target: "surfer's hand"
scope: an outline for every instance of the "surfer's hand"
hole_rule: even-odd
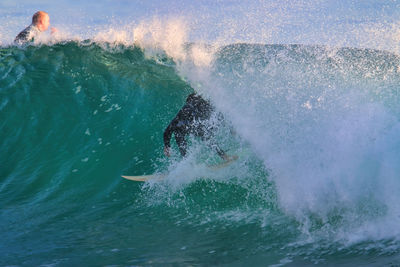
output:
[[[165,156],[170,157],[170,152],[169,147],[164,146],[166,147],[164,147],[164,152]]]
[[[58,29],[53,27],[51,27],[51,34],[54,34],[58,32]]]

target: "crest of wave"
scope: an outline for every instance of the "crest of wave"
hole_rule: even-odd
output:
[[[188,35],[190,30],[187,22],[181,17],[177,18],[173,17],[167,18],[163,18],[153,17],[152,19],[143,21],[136,25],[126,25],[121,28],[108,28],[98,32],[94,37],[94,41],[101,43],[106,42],[108,43],[121,44],[128,46],[133,45],[143,48],[145,53],[146,57],[156,57],[166,55],[174,60],[177,65],[177,70],[184,76],[197,76],[192,73],[197,73],[210,65],[213,59],[214,49],[210,46],[198,43],[189,43]]]

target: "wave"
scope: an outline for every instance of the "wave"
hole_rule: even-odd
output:
[[[197,218],[197,227],[222,221],[236,227],[255,223],[279,240],[277,246],[295,242],[299,256],[307,249],[320,256],[318,251],[308,247],[311,241],[336,243],[335,254],[345,247],[364,242],[398,240],[399,188],[399,116],[399,57],[389,52],[366,49],[295,45],[234,44],[220,47],[193,43],[167,49],[147,43],[135,46],[87,41],[23,47],[1,47],[0,52],[0,120],[1,124],[0,175],[0,201],[8,218],[1,224],[15,235],[23,230],[23,226],[8,229],[10,222],[51,210],[52,214],[30,222],[38,229],[52,221],[55,231],[61,231],[67,217],[75,217],[81,225],[95,223],[99,212],[111,220],[114,212],[122,216],[128,216],[122,211],[130,202],[156,210],[160,207],[177,209],[170,212],[184,224],[192,224],[191,218]],[[202,144],[193,138],[189,155],[185,160],[176,155],[167,161],[162,154],[162,132],[193,89],[210,98],[213,104],[223,113],[236,135],[224,128],[217,136],[218,141],[232,153],[240,154],[240,159],[229,167],[218,172],[207,170],[204,163],[216,157]],[[133,184],[120,179],[121,174],[139,175],[168,170],[170,174],[164,182],[151,182],[134,188],[134,201],[131,192]],[[160,213],[155,219],[163,222],[165,214]],[[381,253],[390,253],[384,244]],[[280,226],[285,226],[288,232],[281,231]]]

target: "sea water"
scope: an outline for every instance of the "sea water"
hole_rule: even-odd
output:
[[[160,3],[151,2],[161,14],[150,17],[152,7],[142,8],[142,19],[132,18],[121,10],[134,7],[121,1],[113,6],[102,2],[98,9],[109,7],[125,21],[108,28],[97,21],[83,23],[96,29],[65,32],[60,28],[56,36],[44,35],[34,43],[24,46],[13,46],[11,33],[4,30],[1,35],[0,64],[0,265],[33,266],[95,266],[102,265],[145,266],[229,265],[274,266],[395,266],[399,264],[400,237],[400,151],[399,58],[389,24],[346,22],[338,25],[358,32],[374,28],[374,38],[359,37],[338,42],[340,36],[322,37],[313,43],[309,32],[294,33],[296,22],[307,25],[306,18],[311,15],[324,26],[317,10],[332,11],[338,18],[340,9],[355,7],[354,2],[345,6],[322,3],[311,5],[296,1],[294,5],[259,2],[245,7],[239,3],[202,3],[198,11],[185,2],[181,8],[198,14],[196,22],[179,16]],[[191,136],[188,156],[182,160],[173,141],[171,159],[163,156],[163,131],[183,104],[187,95],[195,90],[211,101],[226,122],[215,134],[215,139],[228,154],[239,155],[239,159],[224,168],[213,170],[207,166],[220,161],[204,142]],[[165,179],[139,183],[122,179],[120,175],[143,175],[158,172],[168,173]],[[242,23],[231,26],[221,9],[250,13]],[[391,18],[388,7],[372,1],[364,10]],[[3,2],[3,12],[11,18],[9,25],[14,25],[21,14],[15,13],[12,2]],[[202,29],[200,21],[221,18],[220,29]],[[292,29],[290,37],[285,36],[279,25]],[[284,14],[290,25],[274,19]],[[250,28],[246,34],[238,29],[241,25]],[[44,1],[43,7],[56,8]],[[215,11],[207,17],[205,10]],[[266,20],[258,21],[264,13]],[[77,3],[67,8],[77,8]]]

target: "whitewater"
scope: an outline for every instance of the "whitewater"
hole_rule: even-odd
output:
[[[31,266],[95,266],[99,265],[168,266],[206,265],[255,266],[395,266],[400,264],[400,163],[400,94],[399,57],[394,46],[382,47],[371,41],[367,45],[356,47],[326,44],[253,42],[248,39],[243,43],[221,35],[215,42],[191,41],[191,27],[181,18],[168,19],[157,17],[120,27],[97,30],[90,37],[62,32],[54,36],[44,35],[33,44],[16,46],[3,38],[0,49],[0,229],[0,265]],[[224,117],[226,123],[216,132],[216,141],[229,153],[240,158],[227,167],[215,171],[206,166],[219,161],[218,156],[199,140],[191,137],[188,157],[181,158],[173,140],[171,159],[163,155],[163,131],[193,90],[206,97]],[[120,175],[141,175],[167,171],[166,179],[139,183],[122,179]]]

